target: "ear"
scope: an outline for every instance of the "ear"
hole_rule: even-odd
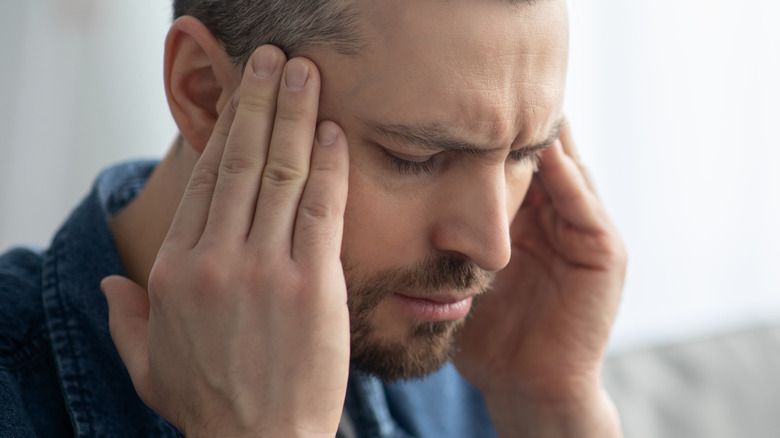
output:
[[[196,152],[202,153],[211,135],[219,112],[240,84],[241,72],[233,64],[214,35],[208,30],[202,22],[191,16],[185,16],[176,20],[171,27],[166,39],[164,61],[164,76],[167,99],[173,117],[183,137]]]

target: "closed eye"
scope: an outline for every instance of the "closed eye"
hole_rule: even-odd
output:
[[[412,175],[431,174],[435,173],[436,169],[435,160],[436,155],[433,155],[425,159],[420,161],[404,159],[392,153],[385,148],[381,147],[383,154],[399,173]]]
[[[540,152],[541,151],[525,148],[511,151],[508,158],[512,161],[518,164],[531,164],[536,171],[537,169]]]
[[[433,174],[437,171],[437,156],[440,154],[436,154],[426,157],[421,157],[418,159],[406,159],[383,147],[379,147],[388,161],[399,173],[404,174],[418,176],[424,174],[428,175]],[[524,148],[510,151],[508,158],[512,163],[521,165],[530,164],[536,172],[540,150]]]

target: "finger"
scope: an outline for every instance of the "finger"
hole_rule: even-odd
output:
[[[253,228],[250,238],[260,249],[285,250],[290,253],[292,245],[292,236],[295,218],[303,189],[309,174],[311,155],[318,110],[318,101],[320,86],[317,68],[311,61],[301,58],[297,58],[288,62],[284,74],[283,84],[280,88],[276,116],[267,163],[264,167]]]
[[[564,151],[577,165],[587,185],[592,192],[596,194],[595,186],[589,172],[582,162],[576,148],[571,129],[571,126],[567,120],[563,126],[563,128],[559,137]]]
[[[556,209],[567,222],[578,229],[587,231],[601,229],[603,225],[603,211],[597,197],[590,188],[579,167],[573,159],[563,151],[562,141],[556,141],[553,146],[543,152],[540,160],[539,175],[550,198]]]
[[[339,260],[342,238],[344,213],[347,201],[349,162],[346,138],[342,130],[333,121],[322,122],[318,130],[312,157],[311,171],[297,211],[293,241],[292,258],[307,266],[329,260]]]
[[[523,200],[522,207],[528,208],[536,206],[550,199],[549,196],[537,172],[535,173],[525,197]]]
[[[109,309],[109,327],[112,338],[119,354],[129,373],[137,392],[142,396],[149,394],[148,361],[147,339],[149,316],[149,301],[146,291],[137,284],[126,278],[118,276],[113,276],[104,278],[101,284],[101,288],[107,300]]]
[[[222,242],[239,239],[243,241],[248,234],[255,208],[262,170],[265,163],[276,110],[276,102],[284,59],[284,55],[279,48],[267,45],[259,48],[255,51],[247,64],[241,84],[239,101],[234,120],[230,130],[218,170],[218,175],[204,236]]]
[[[203,152],[197,162],[193,170],[183,196],[166,237],[164,245],[187,249],[194,247],[200,239],[207,221],[214,191],[217,180],[218,168],[235,114],[231,101],[227,102],[220,113],[211,136]]]

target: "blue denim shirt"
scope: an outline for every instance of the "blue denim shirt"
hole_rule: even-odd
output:
[[[0,437],[181,437],[175,428],[141,402],[110,338],[106,302],[99,288],[100,280],[110,274],[125,274],[106,219],[128,204],[145,184],[156,162],[134,162],[109,169],[100,176],[91,192],[56,234],[50,247],[42,252],[18,248],[0,256]],[[350,374],[345,409],[359,437],[491,437],[495,435],[480,394],[460,377],[454,367],[447,365],[440,371],[423,379],[384,385],[376,378],[354,371]]]

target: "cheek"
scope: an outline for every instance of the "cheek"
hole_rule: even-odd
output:
[[[533,170],[529,167],[515,170],[507,169],[506,178],[506,205],[510,223],[512,222],[524,199],[527,193],[534,175]]]
[[[379,177],[372,173],[370,167],[361,166],[353,159],[350,170],[349,195],[345,215],[342,254],[351,264],[359,264],[365,272],[402,266],[416,261],[424,250],[426,239],[426,227],[421,208],[417,205],[419,198],[412,196],[401,196],[397,193],[388,192]]]

